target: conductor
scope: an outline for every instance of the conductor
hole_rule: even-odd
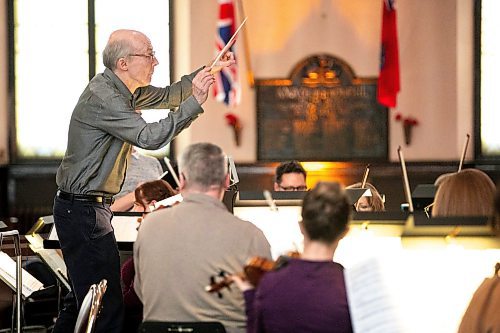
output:
[[[103,279],[107,279],[107,290],[103,299],[103,306],[94,332],[120,332],[123,318],[123,303],[120,282],[119,255],[111,223],[112,215],[110,208],[114,195],[119,192],[124,180],[128,157],[134,145],[144,149],[157,149],[167,144],[203,112],[201,105],[206,101],[210,87],[215,81],[208,67],[201,68],[191,74],[183,76],[180,81],[163,88],[150,86],[155,67],[159,64],[149,38],[141,32],[130,30],[118,30],[112,33],[103,52],[103,61],[106,69],[91,80],[81,95],[73,111],[69,126],[67,150],[56,175],[58,188],[53,209],[55,225],[75,297],[60,312],[53,332],[73,332],[80,305],[91,285]],[[175,108],[179,108],[157,123],[146,123],[135,109]],[[227,52],[215,66],[226,67],[236,63],[231,52]]]

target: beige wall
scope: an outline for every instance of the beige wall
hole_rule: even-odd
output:
[[[402,144],[407,160],[459,160],[465,135],[473,130],[472,72],[473,68],[473,0],[398,0],[397,7],[402,89],[398,99],[398,107],[390,111],[390,160],[397,160],[396,148]],[[362,77],[378,75],[381,20],[381,0],[243,0],[248,21],[246,26],[249,39],[251,64],[256,78],[286,77],[298,61],[315,53],[329,53],[348,61],[357,75]],[[239,148],[233,144],[232,133],[224,121],[223,114],[229,111],[226,106],[210,99],[205,105],[206,114],[192,125],[187,142],[210,141],[219,144],[239,162],[253,162],[256,158],[256,127],[255,92],[242,76],[243,95],[241,104],[233,111],[240,115],[244,125],[242,144]],[[191,19],[189,23],[175,20],[174,27],[187,27],[190,43],[184,44],[185,50],[175,50],[177,55],[191,58],[191,68],[207,63],[214,49],[215,22],[218,14],[215,2],[202,0],[175,0],[176,7],[188,6]],[[393,120],[396,112],[414,116],[421,122],[414,130],[413,141],[410,146],[405,146],[401,125]],[[243,57],[242,44],[238,41],[238,56]],[[473,155],[472,141],[467,152],[470,159]],[[240,73],[246,73],[242,59]]]
[[[7,39],[7,25],[6,0],[0,0],[0,22],[4,23],[0,25],[0,165],[8,163],[8,130],[7,97],[8,64]]]
[[[403,145],[407,160],[455,160],[459,158],[466,132],[473,134],[472,83],[473,55],[473,0],[398,0],[397,5],[402,89],[398,99],[398,107],[390,112],[390,160],[397,160],[397,145]],[[298,61],[313,54],[329,53],[347,61],[359,77],[378,76],[381,17],[381,0],[243,0],[248,21],[246,26],[249,39],[251,66],[257,79],[286,77]],[[243,46],[240,40],[237,45],[241,62],[242,102],[234,111],[210,98],[205,105],[205,114],[192,125],[177,141],[178,151],[191,142],[210,141],[219,144],[238,162],[253,162],[257,159],[255,91],[246,83]],[[182,74],[209,62],[213,57],[218,9],[215,1],[197,0],[174,0],[174,75],[177,79]],[[5,50],[0,59],[0,151],[7,149],[7,56]],[[417,117],[421,123],[415,129],[411,146],[404,146],[402,129],[393,119],[396,112]],[[241,147],[234,146],[231,129],[225,124],[224,113],[232,111],[240,115],[244,125]],[[0,26],[0,46],[7,44],[5,24]],[[5,0],[0,0],[0,21],[6,23]],[[472,141],[467,155],[473,157]]]

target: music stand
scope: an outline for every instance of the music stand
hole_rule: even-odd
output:
[[[425,210],[423,209],[433,203],[437,188],[434,184],[418,184],[414,190],[411,195],[413,204],[415,209],[420,210]]]
[[[302,199],[307,192],[301,191],[286,191],[270,192],[272,204],[270,204],[261,191],[240,191],[236,200],[234,207],[234,215],[244,220],[252,223],[262,231],[271,245],[271,254],[274,259],[287,252],[301,250],[303,242],[303,236],[300,230],[298,222],[301,218]]]
[[[406,165],[401,147],[402,146],[399,146],[397,151],[401,166],[402,171],[403,181],[404,190],[405,198],[408,204],[408,210],[411,214],[412,213],[414,212],[414,208],[411,196],[410,187],[409,181],[407,173]]]
[[[142,213],[138,212],[114,212],[112,221],[111,221],[117,243],[118,249],[122,251],[132,251],[135,240],[137,236],[137,229],[139,225],[139,219],[142,218]],[[58,236],[55,227],[53,226],[47,238],[43,239],[43,248],[48,249],[59,249],[60,247]]]
[[[71,286],[68,279],[67,270],[64,260],[53,248],[44,248],[44,239],[39,232],[46,226],[50,226],[55,232],[54,223],[54,219],[52,215],[40,217],[30,230],[26,233],[25,238],[28,240],[30,249],[39,256],[43,263],[46,264],[56,277],[58,282],[64,286],[69,291],[71,291]]]

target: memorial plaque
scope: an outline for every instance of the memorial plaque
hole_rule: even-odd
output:
[[[292,71],[289,79],[278,79],[256,80],[257,102],[258,160],[284,160],[295,159],[303,161],[342,161],[365,160],[387,160],[388,152],[388,123],[387,109],[376,101],[377,78],[357,78],[348,64],[341,60],[329,55],[314,55],[299,63]]]

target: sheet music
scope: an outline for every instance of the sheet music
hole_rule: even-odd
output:
[[[43,238],[38,234],[33,234],[31,235],[27,234],[25,236],[29,243],[30,248],[41,257],[41,258],[59,279],[65,286],[69,290],[71,290],[71,287],[68,281],[67,268],[63,259],[56,250],[52,249],[43,249]]]
[[[369,256],[350,265],[351,260],[339,261],[345,268],[344,273],[348,300],[354,332],[415,333],[456,333],[463,314],[474,292],[486,276],[491,276],[494,264],[500,261],[500,249],[478,250],[449,246],[439,250],[435,248],[395,249],[390,253],[385,252]]]
[[[399,333],[406,332],[401,322],[399,313],[389,291],[388,281],[384,277],[381,263],[378,259],[372,258],[364,261],[350,268],[344,270],[344,274],[351,317],[354,332],[373,333]]]
[[[16,261],[4,252],[0,250],[0,278],[14,290],[16,290]],[[43,288],[43,284],[29,273],[22,268],[22,294],[24,297],[28,297],[35,291],[39,290]]]
[[[115,237],[118,242],[135,242],[138,233],[137,229],[139,225],[138,216],[121,216],[115,215],[111,221],[114,231]],[[48,240],[58,240],[56,228],[52,228],[49,235]]]
[[[301,206],[280,206],[278,210],[272,210],[266,206],[255,206],[253,207],[234,207],[234,215],[243,220],[251,222],[263,232],[271,246],[271,252],[273,259],[277,259],[281,255],[291,251],[297,251],[301,252],[303,247],[303,236],[300,230],[298,222],[300,220]]]

